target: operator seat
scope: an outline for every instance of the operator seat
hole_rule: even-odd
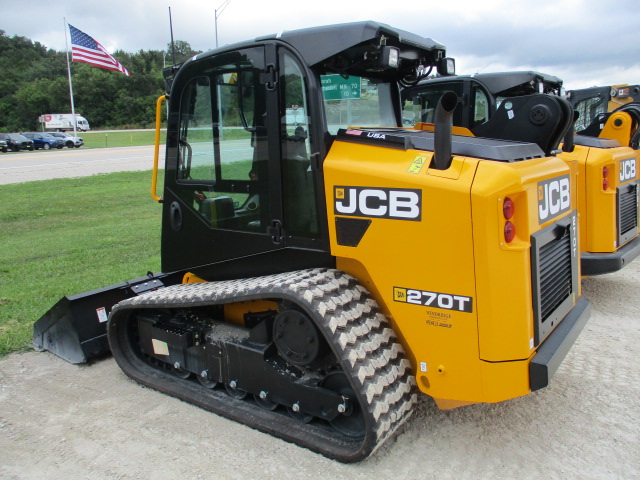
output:
[[[235,215],[233,201],[229,196],[219,196],[207,198],[201,202],[199,210],[200,214],[207,220],[208,220],[213,228],[223,228],[225,220],[233,219]]]

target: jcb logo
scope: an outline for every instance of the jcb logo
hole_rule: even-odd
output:
[[[619,178],[620,182],[625,182],[636,178],[636,161],[635,157],[630,159],[625,159],[620,161],[620,165]]]
[[[569,175],[544,181],[538,183],[538,203],[539,223],[541,224],[569,210],[571,206],[570,185]]]
[[[415,189],[398,189],[354,187],[334,186],[335,213],[340,215],[397,219],[416,221],[421,220],[421,190]]]

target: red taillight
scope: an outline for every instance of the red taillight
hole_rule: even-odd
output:
[[[608,167],[604,166],[602,171],[603,179],[603,181],[602,186],[603,190],[607,190],[609,186],[608,176],[609,172],[609,171]]]
[[[504,218],[508,220],[512,218],[514,214],[515,210],[515,207],[513,202],[510,198],[506,197],[504,201],[503,206],[503,212]]]
[[[505,222],[504,231],[504,237],[506,242],[509,243],[515,238],[515,228],[514,224],[510,221]]]

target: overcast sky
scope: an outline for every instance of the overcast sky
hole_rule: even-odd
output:
[[[367,20],[374,20],[433,39],[445,45],[449,56],[455,57],[458,74],[485,73],[509,70],[535,70],[561,77],[568,89],[621,83],[640,84],[640,0],[617,0],[613,2],[590,0],[422,0],[412,2],[328,0],[313,2],[306,0],[231,0],[218,16],[218,41],[222,45],[286,30],[329,24]],[[174,39],[187,41],[195,51],[215,48],[215,13],[225,0],[181,0],[172,4],[156,0],[85,0],[81,2],[66,0],[49,1],[37,0],[1,0],[0,28],[9,36],[21,35],[60,51],[66,50],[64,20],[93,37],[110,51],[165,50],[170,39],[168,6],[172,8]]]

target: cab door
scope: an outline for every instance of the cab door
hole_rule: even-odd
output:
[[[171,92],[167,147],[162,242],[162,267],[165,272],[223,263],[284,248],[278,236],[277,227],[282,217],[280,204],[271,200],[280,197],[278,134],[267,120],[269,97],[278,94],[267,87],[265,72],[265,47],[259,46],[196,59],[178,72]]]
[[[313,186],[315,181],[310,166],[309,113],[306,107],[304,80],[302,73],[297,80],[288,74],[275,44],[267,44],[204,57],[188,63],[177,75],[171,92],[168,128],[162,243],[162,271],[190,270],[208,280],[259,275],[327,264],[327,255],[318,239],[319,226]],[[297,118],[295,124],[286,123],[293,117]]]

